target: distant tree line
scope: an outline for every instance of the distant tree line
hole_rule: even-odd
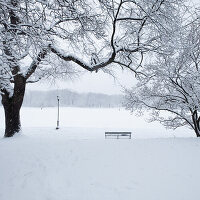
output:
[[[111,95],[96,93],[78,93],[65,89],[63,90],[42,91],[27,91],[25,95],[23,106],[36,107],[53,107],[57,106],[57,95],[59,96],[60,100],[60,106],[75,107],[121,107],[123,103],[123,95]]]

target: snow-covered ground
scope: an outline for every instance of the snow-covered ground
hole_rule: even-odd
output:
[[[200,141],[194,137],[193,132],[185,128],[178,129],[174,131],[164,129],[159,123],[150,123],[145,122],[144,118],[138,118],[123,109],[98,109],[76,108],[61,108],[61,118],[60,116],[61,128],[55,131],[56,121],[56,108],[22,108],[22,119],[23,133],[13,138],[4,138],[0,139],[0,200],[94,200],[194,200],[199,200],[199,186],[200,174],[199,170],[200,162],[199,156],[200,152]],[[104,132],[114,130],[132,131],[133,136],[131,140],[125,139],[104,139]],[[0,109],[0,132],[3,137],[3,128],[2,120],[4,120],[2,107]]]
[[[57,108],[31,108],[23,107],[21,110],[21,121],[23,130],[23,134],[27,136],[34,136],[38,134],[41,136],[46,134],[53,136],[63,134],[67,136],[71,139],[93,139],[100,138],[104,139],[104,131],[131,131],[134,138],[152,138],[175,137],[195,137],[193,131],[187,128],[180,128],[176,130],[169,130],[165,129],[162,125],[157,122],[149,123],[147,121],[147,116],[141,117],[137,117],[133,114],[127,111],[122,108],[76,108],[64,107],[60,109],[60,130],[58,131],[55,130],[57,118]],[[4,108],[0,107],[0,136],[4,137],[3,136],[4,122],[4,116],[3,109]]]

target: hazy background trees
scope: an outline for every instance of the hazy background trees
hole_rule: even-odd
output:
[[[123,105],[124,97],[123,95],[111,95],[99,93],[80,93],[68,90],[69,89],[64,89],[62,90],[38,91],[26,91],[26,93],[24,99],[23,106],[32,107],[42,107],[40,108],[47,107],[53,107],[57,106],[57,95],[59,96],[60,100],[60,106],[75,107],[95,107],[99,108],[108,107],[106,108],[113,107],[120,107]]]

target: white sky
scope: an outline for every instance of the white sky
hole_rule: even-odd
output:
[[[63,89],[68,89],[79,92],[93,92],[109,94],[121,94],[123,89],[122,90],[122,86],[129,87],[133,86],[136,82],[136,80],[133,73],[125,71],[118,70],[118,73],[114,75],[118,78],[116,79],[115,80],[112,76],[100,71],[98,73],[92,72],[87,72],[74,80],[58,81],[54,84],[46,82],[40,82],[32,84],[28,84],[27,87],[28,90],[42,90]]]

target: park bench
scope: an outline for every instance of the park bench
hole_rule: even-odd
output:
[[[113,139],[111,138],[118,139],[131,139],[131,132],[105,132],[105,139],[109,139],[107,138]]]

